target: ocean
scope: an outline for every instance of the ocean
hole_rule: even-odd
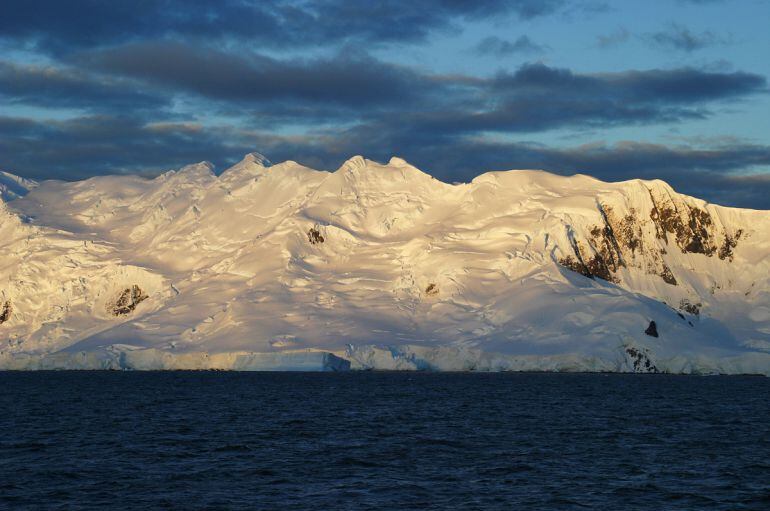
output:
[[[300,510],[373,509],[529,509],[672,509],[770,509],[770,378],[598,374],[451,373],[44,372],[0,372],[0,509],[295,509]]]

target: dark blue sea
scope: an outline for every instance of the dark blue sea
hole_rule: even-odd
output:
[[[706,509],[770,509],[770,379],[758,377],[695,377],[650,375],[370,373],[86,372],[0,373],[0,509],[305,509],[314,511],[344,509],[611,509],[615,510]]]

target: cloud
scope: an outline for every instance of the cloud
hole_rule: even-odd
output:
[[[505,40],[496,36],[489,36],[480,41],[474,48],[475,52],[481,55],[490,55],[500,57],[517,53],[542,53],[546,51],[546,47],[538,44],[533,41],[527,36],[521,36],[514,41]]]
[[[229,104],[234,115],[259,117],[265,122],[303,123],[322,122],[325,117],[343,125],[359,122],[378,125],[376,130],[389,130],[391,125],[402,126],[416,137],[443,136],[487,131],[506,132],[534,132],[570,126],[581,127],[665,123],[709,117],[709,103],[750,95],[766,89],[765,77],[745,72],[712,72],[690,68],[583,74],[538,63],[524,65],[514,72],[503,71],[489,78],[460,75],[436,75],[381,61],[359,51],[345,50],[332,57],[298,60],[281,60],[254,53],[237,55],[217,50],[164,42],[145,42],[79,54],[73,61],[86,68],[122,78],[142,81],[154,87]]]
[[[744,72],[713,72],[688,68],[586,74],[534,63],[486,78],[432,75],[378,61],[364,54],[342,54],[327,60],[280,61],[258,55],[238,56],[171,45],[145,44],[88,54],[87,64],[106,73],[122,73],[127,78],[72,69],[29,67],[7,64],[0,68],[0,92],[18,102],[80,106],[93,114],[62,121],[0,117],[0,167],[33,178],[79,179],[97,174],[127,172],[155,173],[207,158],[223,167],[248,151],[259,150],[274,160],[295,159],[320,168],[333,168],[352,154],[362,153],[383,160],[396,153],[450,181],[468,179],[478,172],[495,168],[538,167],[561,172],[585,172],[604,178],[661,177],[681,184],[684,191],[732,204],[770,206],[757,194],[763,185],[721,177],[768,166],[768,148],[728,141],[711,150],[627,143],[613,146],[602,144],[558,149],[517,142],[491,142],[489,132],[509,136],[567,127],[607,126],[672,122],[709,116],[708,105],[767,90],[764,77]],[[167,91],[163,94],[196,96],[208,115],[213,100],[232,110],[218,123],[147,107],[167,100],[145,97],[153,87]],[[299,127],[292,136],[267,133],[273,122],[280,128],[293,123]],[[214,78],[201,77],[201,67],[210,72],[216,66]],[[125,87],[145,83],[138,91]],[[716,188],[695,187],[697,181]]]
[[[0,95],[6,102],[18,104],[58,108],[74,108],[103,111],[112,110],[116,111],[128,109],[157,109],[168,105],[168,99],[155,95],[138,91],[135,83],[126,83],[126,81],[107,77],[95,77],[84,71],[51,66],[20,65],[6,61],[0,61]]]
[[[626,29],[621,27],[611,33],[597,36],[597,46],[601,48],[612,48],[620,45],[628,41],[630,37],[630,32]]]
[[[379,105],[408,104],[420,99],[424,93],[440,93],[443,85],[440,81],[406,67],[385,63],[358,51],[343,51],[333,57],[301,60],[281,60],[254,53],[232,53],[169,42],[144,42],[81,54],[73,60],[81,66],[114,75],[138,79],[175,91],[193,93],[209,98],[235,102],[255,102],[296,100],[319,103],[331,103],[342,106],[375,108]]]
[[[390,124],[407,127],[411,136],[419,138],[449,136],[486,132],[528,133],[566,127],[600,127],[677,122],[685,120],[707,118],[710,114],[706,107],[711,102],[727,100],[765,91],[767,81],[759,75],[739,72],[727,73],[710,72],[688,68],[665,70],[630,71],[614,73],[582,74],[541,64],[530,64],[520,67],[515,73],[502,72],[492,78],[476,84],[476,101],[472,108],[462,104],[450,105],[430,111],[398,113],[399,124],[393,115],[380,117],[375,132],[384,132]]]
[[[36,179],[82,179],[96,175],[119,173],[138,173],[151,175],[197,161],[208,160],[226,164],[252,149],[254,145],[235,129],[224,127],[204,129],[185,123],[147,123],[135,117],[99,115],[82,117],[63,121],[34,121],[27,119],[0,117],[0,152],[3,156],[2,169]]]
[[[66,2],[52,2],[48,0],[5,0],[0,18],[0,37],[22,41],[55,54],[62,54],[77,49],[119,44],[142,39],[176,38],[225,42],[240,41],[253,45],[285,48],[336,45],[352,42],[379,43],[411,43],[424,41],[431,32],[458,27],[463,20],[479,20],[509,16],[525,19],[548,15],[558,11],[566,4],[566,0],[493,0],[482,2],[464,2],[449,0],[428,0],[421,2],[402,0],[372,3],[350,2],[346,0],[329,0],[322,2],[300,2],[288,0],[188,0],[184,1],[144,0],[139,4],[132,2],[105,2],[98,0],[74,0]]]
[[[142,0],[141,9],[135,3],[82,0],[67,3],[36,0],[8,1],[0,18],[0,43],[11,50],[0,61],[0,102],[32,118],[0,117],[0,167],[35,178],[52,177],[76,179],[104,173],[138,172],[151,174],[207,158],[222,167],[255,149],[275,160],[292,159],[331,170],[352,154],[361,153],[382,160],[396,153],[449,181],[470,179],[475,173],[493,168],[540,167],[564,173],[582,171],[607,179],[661,176],[687,192],[731,204],[770,206],[760,193],[767,191],[766,179],[748,174],[767,168],[767,147],[735,141],[717,144],[683,143],[675,146],[634,143],[549,147],[524,142],[531,134],[553,130],[609,130],[618,126],[671,124],[713,117],[721,106],[768,92],[766,78],[755,73],[685,67],[585,73],[535,62],[488,75],[446,74],[399,64],[399,51],[382,45],[420,44],[438,32],[453,35],[469,23],[508,23],[557,14],[568,19],[576,9],[588,10],[585,2],[569,4],[564,0],[497,0],[481,2],[391,0],[365,4],[347,1],[209,0]],[[696,33],[674,24],[662,32],[648,35],[650,44],[690,51],[723,41],[710,32]],[[526,36],[508,39],[492,36],[482,39],[474,49],[477,54],[498,57],[541,53],[548,48]],[[601,48],[621,44],[633,37],[625,28],[596,39]],[[45,120],[46,108],[57,114],[76,116],[67,120]],[[398,59],[390,63],[375,55]]]
[[[675,23],[668,26],[665,30],[643,35],[643,39],[652,45],[667,49],[681,50],[688,52],[692,52],[703,48],[720,44],[726,44],[726,40],[720,37],[713,32],[707,31],[696,33],[681,25]]]

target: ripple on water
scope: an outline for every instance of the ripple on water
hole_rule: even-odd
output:
[[[184,373],[41,372],[0,374],[0,508],[33,509],[57,507],[71,509],[135,508],[441,509],[770,509],[770,378],[547,374],[416,374],[392,373],[304,374],[194,372]]]

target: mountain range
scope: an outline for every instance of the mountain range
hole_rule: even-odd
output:
[[[292,161],[272,165],[256,152],[217,176],[210,163],[197,163],[152,179],[127,175],[102,176],[76,182],[33,181],[0,172],[0,369],[476,370],[657,372],[711,374],[770,374],[770,212],[723,207],[677,193],[666,182],[637,180],[608,183],[581,174],[567,177],[536,170],[489,171],[462,185],[443,183],[395,156],[385,165],[355,155],[334,172],[317,171]]]

